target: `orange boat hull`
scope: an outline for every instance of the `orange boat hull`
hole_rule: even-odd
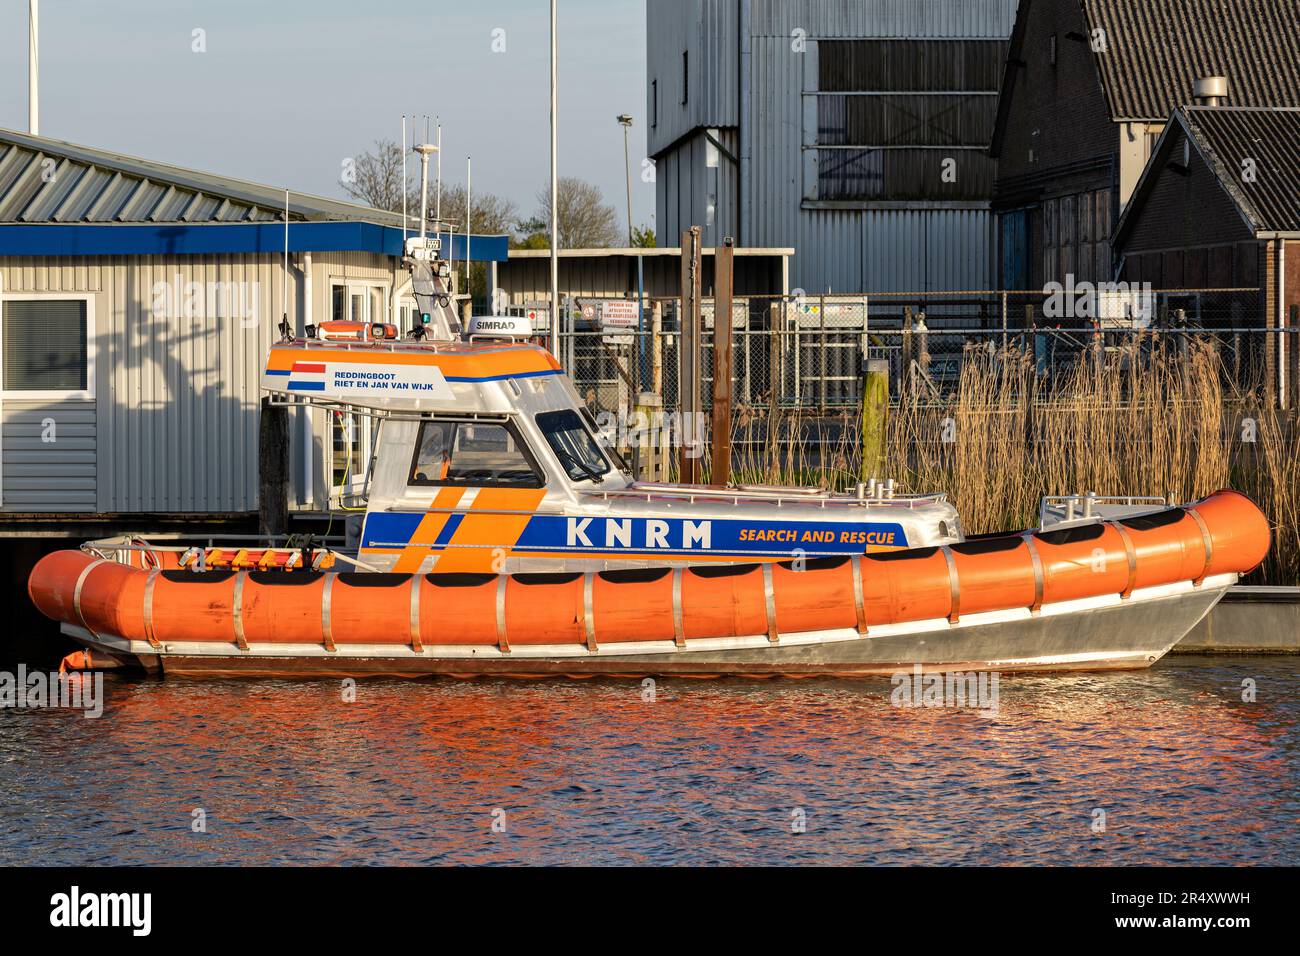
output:
[[[949,547],[771,564],[578,573],[421,575],[331,572],[146,570],[76,551],[59,551],[41,560],[29,576],[29,593],[37,608],[85,642],[181,673],[193,666],[223,673],[468,672],[570,673],[677,672],[689,661],[696,672],[768,672],[791,673],[835,671],[835,654],[794,654],[788,649],[845,643],[874,644],[914,629],[987,627],[1088,611],[1077,602],[1121,610],[1145,595],[1164,599],[1176,588],[1191,592],[1254,569],[1268,552],[1270,533],[1264,514],[1245,496],[1225,490],[1193,505],[1128,519],[1018,535],[984,537]],[[938,665],[996,666],[987,653],[966,660],[957,646]],[[731,647],[726,640],[757,637],[767,646]],[[868,672],[856,660],[848,653],[843,672]],[[674,667],[648,666],[660,655]]]

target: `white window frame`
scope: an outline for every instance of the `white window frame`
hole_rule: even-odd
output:
[[[348,317],[342,321],[373,323],[391,323],[392,295],[392,281],[339,276],[329,276],[327,284],[328,292],[326,311],[327,321],[335,321],[333,314],[333,295],[335,288],[344,288]],[[327,482],[331,504],[344,498],[357,498],[364,492],[371,459],[374,451],[375,425],[371,418],[363,416],[352,416],[352,427],[358,430],[360,452],[359,461],[355,459],[346,485],[335,484],[333,450],[336,423],[332,414],[327,419]],[[365,310],[370,311],[371,294],[376,289],[381,290],[384,314],[383,318],[371,315],[361,318],[351,315],[352,297],[358,293],[362,294]]]
[[[395,323],[398,327],[400,333],[404,335],[419,324],[420,308],[413,294],[407,294],[396,297],[395,302],[396,313],[395,318]],[[403,316],[409,316],[410,321],[403,325]]]
[[[327,301],[326,312],[329,321],[335,320],[332,314],[334,288],[344,287],[349,317],[343,321],[358,321],[370,323],[391,323],[392,284],[390,280],[372,280],[330,276],[328,283],[329,297]],[[364,319],[351,316],[351,299],[354,294],[363,293],[369,311],[370,293],[376,289],[381,290],[383,298],[385,317],[368,316]]]
[[[96,346],[95,293],[57,292],[41,292],[37,293],[0,293],[0,398],[13,401],[94,401],[96,381]],[[82,389],[59,389],[25,390],[5,388],[3,383],[4,305],[10,301],[30,301],[35,300],[62,301],[81,301],[85,303],[87,345],[86,358],[86,387]]]

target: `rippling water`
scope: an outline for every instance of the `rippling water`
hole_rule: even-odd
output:
[[[890,681],[660,681],[652,703],[637,682],[362,681],[354,703],[343,703],[339,682],[191,682],[108,678],[106,713],[98,720],[67,711],[0,711],[0,862],[81,864],[376,863],[684,864],[867,863],[1001,864],[1300,863],[1300,745],[1297,658],[1167,658],[1150,671],[1109,675],[1002,677],[996,716],[955,709],[906,709],[890,705]],[[1257,702],[1241,701],[1243,679],[1256,682]],[[190,829],[195,808],[206,813],[207,833]],[[1094,832],[1097,808],[1106,813],[1104,832]]]

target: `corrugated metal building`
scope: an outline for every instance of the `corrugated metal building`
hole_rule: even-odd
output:
[[[714,245],[730,234],[741,247],[795,247],[790,285],[812,293],[976,289],[992,282],[990,201],[994,168],[986,152],[996,114],[997,90],[1017,0],[857,0],[659,0],[647,5],[647,62],[649,150],[656,163],[658,234],[670,245],[693,223],[703,226],[705,245]]]
[[[602,249],[561,249],[559,253],[559,287],[564,295],[595,297],[673,297],[681,295],[681,247],[634,247]],[[788,292],[788,273],[793,249],[740,249],[734,249],[733,292],[741,296],[778,297]],[[510,250],[509,260],[496,268],[495,287],[503,292],[506,305],[517,306],[549,299],[549,250]],[[701,286],[704,296],[713,295],[715,249],[708,247],[701,249]]]
[[[0,517],[0,531],[22,534],[57,516],[176,515],[235,516],[257,511],[259,369],[283,315],[295,330],[333,318],[397,322],[408,328],[415,307],[401,263],[401,215],[290,192],[286,237],[285,191],[0,129]],[[290,507],[320,509],[341,478],[337,463],[349,440],[356,459],[366,460],[366,425],[329,422],[317,411],[313,420],[300,412],[293,422]],[[473,238],[474,258],[505,258],[505,237]],[[282,269],[287,239],[289,271]]]

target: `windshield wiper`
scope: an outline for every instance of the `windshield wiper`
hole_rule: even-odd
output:
[[[577,468],[591,480],[596,483],[603,483],[604,479],[603,475],[597,472],[582,462],[571,452],[567,449],[557,445],[553,446],[557,454]]]

